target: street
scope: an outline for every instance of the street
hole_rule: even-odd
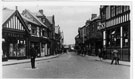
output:
[[[31,69],[31,64],[29,63],[17,64],[15,65],[3,66],[3,78],[83,78],[106,79],[130,79],[130,66],[118,65],[110,65],[110,63],[100,61],[99,62],[98,57],[96,61],[95,58],[91,56],[87,56],[85,57],[76,55],[74,52],[69,52],[66,54],[64,54],[56,58],[47,60],[37,61],[36,62],[36,69]]]

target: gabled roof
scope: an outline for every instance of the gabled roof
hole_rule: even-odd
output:
[[[59,25],[57,26],[55,26],[55,32],[56,34],[60,34],[60,29]]]
[[[7,8],[3,8],[3,16],[2,14],[3,18],[2,16],[3,20],[2,18],[2,24],[4,24],[15,12],[15,10],[12,10]]]
[[[29,10],[25,10],[35,19],[36,19],[39,24],[47,28],[47,26],[42,23],[35,15],[35,14],[29,11]]]
[[[38,23],[29,19],[22,15],[21,15],[25,22],[26,21],[27,21],[37,25],[40,25]]]
[[[46,16],[46,17],[51,24],[53,24],[53,16]]]
[[[11,10],[7,8],[4,8],[3,11],[3,20],[2,24],[4,25],[6,22],[12,18],[12,16],[16,15],[22,24],[27,33],[29,33],[29,32],[28,28],[23,19],[21,15],[18,10]]]
[[[42,16],[44,15],[39,12],[35,13],[33,13],[34,15],[38,16]]]
[[[100,15],[96,17],[91,20],[92,21],[99,19],[101,19]]]

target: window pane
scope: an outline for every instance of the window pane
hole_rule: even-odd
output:
[[[124,23],[126,20],[126,15],[124,15]]]
[[[127,15],[127,22],[129,20],[128,13]]]

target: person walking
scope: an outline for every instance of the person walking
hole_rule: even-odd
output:
[[[102,58],[105,59],[106,59],[106,49],[104,47],[102,53]]]
[[[37,54],[35,48],[34,49],[34,44],[32,44],[32,46],[30,50],[31,61],[31,65],[32,69],[36,68],[35,65],[35,59]]]
[[[98,51],[100,62],[102,59],[102,53],[101,49],[98,49]]]
[[[118,53],[118,49],[117,51],[116,49],[112,51],[112,59],[111,63],[112,65],[115,60],[115,65],[119,64],[119,60]]]

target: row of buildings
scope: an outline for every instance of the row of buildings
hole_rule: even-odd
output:
[[[81,47],[85,47],[87,50],[89,55],[97,54],[99,48],[106,51],[106,58],[111,58],[111,51],[115,49],[117,49],[118,50],[120,55],[120,59],[126,61],[130,61],[130,20],[130,6],[126,5],[101,5],[100,8],[100,12],[98,17],[97,14],[92,14],[92,15],[91,19],[86,21],[85,25],[82,27],[78,28],[78,34],[75,38],[75,44],[77,48]]]
[[[35,48],[38,54],[36,54],[40,57],[43,56],[47,56],[57,54],[56,51],[56,50],[60,50],[63,46],[63,42],[64,38],[63,33],[64,32],[60,31],[60,26],[55,26],[55,17],[54,15],[50,16],[46,16],[43,12],[43,10],[39,10],[39,11],[35,13],[30,11],[26,9],[22,11],[22,13],[19,12],[17,7],[16,6],[16,10],[12,10],[7,8],[3,8],[3,12],[2,29],[2,48],[3,52],[2,55],[3,61],[8,58],[8,59],[12,59],[29,58],[30,56],[30,50],[31,44],[34,44],[35,46]]]

